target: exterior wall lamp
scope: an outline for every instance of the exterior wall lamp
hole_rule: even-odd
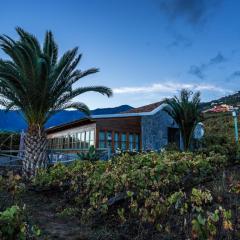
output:
[[[232,115],[234,120],[234,124],[235,136],[235,140],[237,144],[238,142],[239,137],[238,134],[238,114],[237,110],[233,110]]]

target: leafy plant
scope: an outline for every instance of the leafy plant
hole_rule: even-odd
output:
[[[193,239],[205,240],[206,239],[215,239],[213,238],[217,236],[217,231],[220,227],[222,228],[226,231],[232,231],[231,215],[231,211],[223,209],[220,205],[219,207],[212,212],[207,212],[204,217],[203,213],[199,213],[196,218],[195,217],[192,221],[192,235]]]
[[[94,146],[90,146],[90,147],[87,152],[85,152],[77,153],[78,156],[80,160],[84,160],[95,161],[99,160],[99,155],[98,155]]]
[[[13,240],[17,239],[21,240],[30,239],[35,239],[35,237],[39,236],[41,233],[40,229],[36,226],[35,225],[31,227],[30,226],[27,221],[24,210],[16,205],[13,205],[13,206],[0,213],[0,238],[4,240]]]
[[[157,228],[166,224],[167,217],[171,211],[176,211],[182,215],[191,210],[191,204],[197,205],[211,203],[211,193],[197,189],[192,190],[192,202],[188,202],[191,196],[185,192],[184,188],[190,188],[197,184],[210,175],[217,171],[227,163],[226,157],[216,154],[207,155],[201,154],[172,152],[152,153],[139,154],[135,155],[123,154],[109,161],[79,161],[67,166],[57,165],[48,170],[44,170],[37,175],[34,181],[35,187],[47,185],[49,187],[60,187],[63,185],[67,186],[65,196],[79,208],[79,211],[85,220],[94,219],[100,215],[101,221],[113,218],[121,224],[128,222],[134,219],[145,224],[152,224]]]

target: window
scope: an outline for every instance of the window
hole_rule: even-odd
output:
[[[81,133],[77,133],[76,136],[76,149],[80,149]]]
[[[106,148],[105,133],[104,131],[100,131],[99,134],[99,148]]]
[[[86,131],[85,136],[85,148],[88,149],[89,147],[90,138],[90,134],[89,131]]]
[[[112,145],[112,132],[108,131],[107,134],[107,147],[111,147]]]
[[[138,151],[139,151],[139,135],[137,134],[135,134],[135,150]]]
[[[119,134],[120,133],[116,132],[114,134],[114,149],[117,150],[115,149],[119,148]]]
[[[129,134],[129,150],[132,151],[133,151],[134,147],[134,135],[133,134]]]
[[[58,140],[58,144],[57,149],[62,149],[63,139],[63,137],[59,137]]]
[[[64,135],[63,145],[63,149],[68,149],[69,147],[69,139],[67,135],[65,137]]]
[[[122,133],[121,136],[121,148],[124,152],[126,149],[126,133]]]
[[[85,149],[85,132],[81,132],[81,149]]]
[[[94,130],[91,130],[90,133],[90,146],[94,146],[95,144],[94,143],[95,135]]]

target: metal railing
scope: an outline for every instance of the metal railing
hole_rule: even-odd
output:
[[[0,165],[1,167],[5,166],[16,167],[20,167],[22,166],[22,162],[24,155],[24,151],[16,150],[1,150],[0,153]]]
[[[49,163],[53,164],[58,162],[65,163],[67,163],[66,164],[81,158],[77,155],[81,153],[86,153],[90,150],[88,149],[80,149],[82,150],[76,149],[55,149],[53,150],[49,150],[48,153],[49,159]],[[109,149],[108,148],[105,148],[101,149],[96,149],[96,154],[99,158],[99,160],[108,160],[110,157],[111,153]]]
[[[80,158],[77,153],[86,153],[90,150],[88,149],[80,149],[82,150],[76,149],[58,149],[54,150],[48,150],[48,160],[49,164],[54,164],[60,162],[66,164],[70,163]],[[22,162],[24,158],[25,151],[23,150],[0,150],[0,167],[20,167],[22,166]],[[109,149],[105,148],[103,149],[96,149],[96,153],[100,160],[108,160],[110,157],[111,153]]]

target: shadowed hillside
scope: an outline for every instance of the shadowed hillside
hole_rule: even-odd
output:
[[[13,111],[5,112],[4,110],[0,110],[0,129],[2,130],[15,131],[20,131],[26,128],[26,123],[23,117],[19,111]],[[46,127],[49,127],[69,122],[80,119],[85,116],[82,112],[75,110],[71,110],[73,111],[61,111],[57,113],[47,122]],[[111,114],[118,113],[132,109],[132,107],[128,105],[123,105],[113,108],[99,108],[91,111],[92,115],[107,114]]]

